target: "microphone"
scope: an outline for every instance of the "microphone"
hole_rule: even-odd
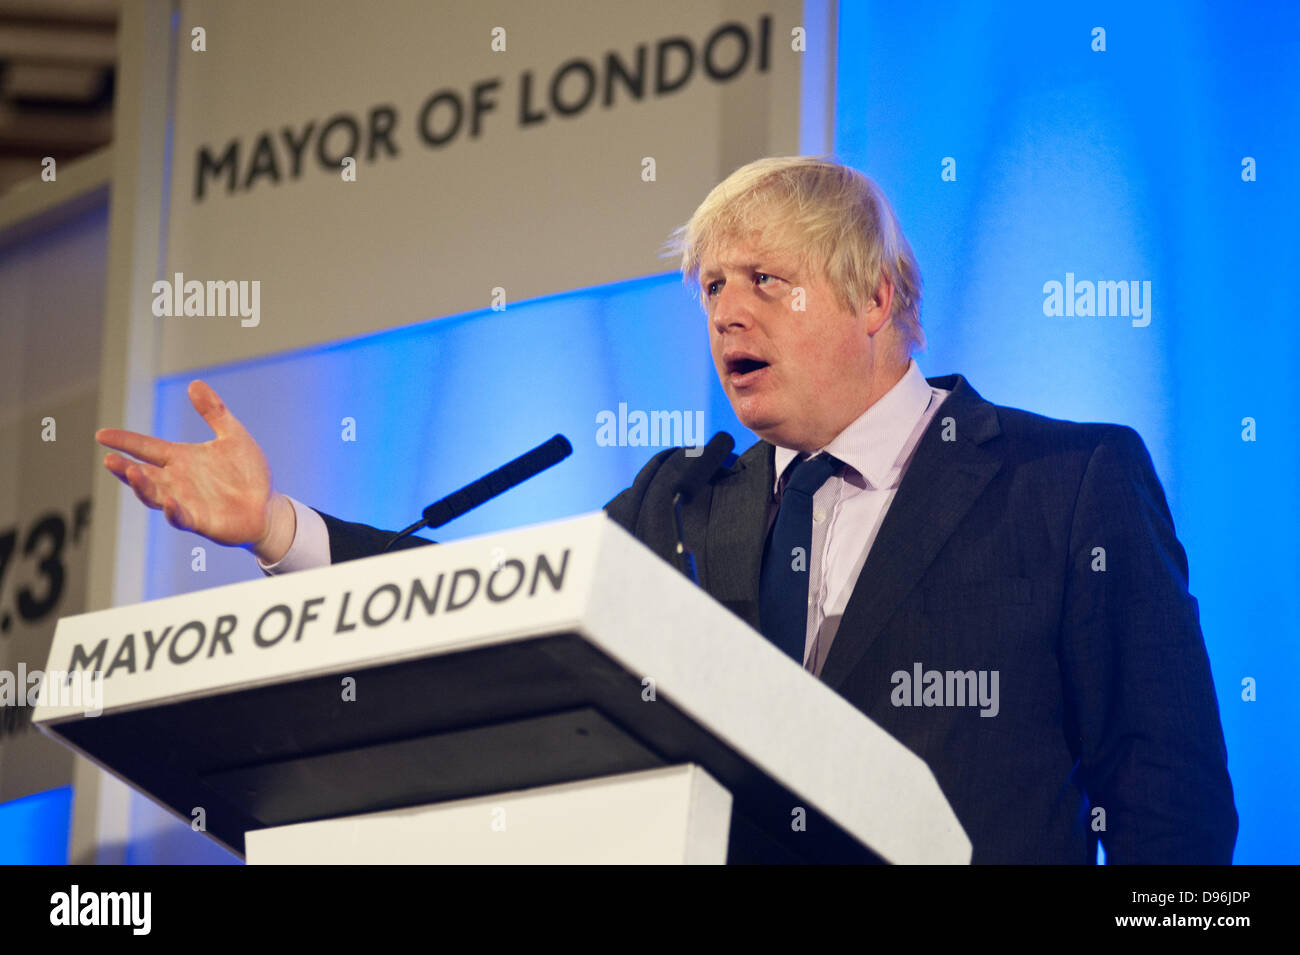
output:
[[[422,519],[399,532],[385,545],[382,552],[387,552],[400,540],[424,528],[436,528],[445,524],[556,464],[572,453],[572,445],[563,435],[557,434],[549,440],[484,476],[425,508],[422,513]]]
[[[683,525],[683,508],[705,485],[722,464],[734,446],[734,438],[726,432],[718,432],[712,437],[699,456],[685,470],[673,488],[673,503],[676,538],[675,554],[678,567],[695,585],[699,583],[694,556],[685,545]]]

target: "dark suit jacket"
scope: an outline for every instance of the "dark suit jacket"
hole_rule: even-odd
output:
[[[1109,863],[1230,863],[1238,826],[1218,708],[1183,549],[1176,538],[1166,499],[1142,440],[1130,427],[1060,421],[989,403],[956,374],[929,381],[951,391],[920,443],[883,522],[830,649],[821,679],[928,763],[972,842],[974,863],[1091,863],[1100,837]],[[760,441],[716,476],[685,510],[685,537],[698,559],[701,584],[713,596],[757,629],[759,573],[774,479],[774,446]],[[690,460],[680,448],[659,452],[605,511],[669,562],[675,544],[671,502],[673,485]],[[979,706],[901,706],[894,673],[912,674],[917,663],[926,671],[998,671],[998,715],[981,717]],[[387,539],[385,532],[326,516],[333,561],[376,553]]]

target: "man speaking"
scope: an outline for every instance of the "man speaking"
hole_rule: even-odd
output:
[[[870,179],[830,160],[797,157],[760,160],[740,168],[712,191],[674,238],[684,276],[701,293],[716,371],[739,420],[763,439],[718,471],[685,508],[683,527],[706,590],[926,761],[971,840],[975,863],[1090,863],[1101,840],[1109,863],[1230,863],[1238,825],[1215,694],[1187,566],[1160,483],[1141,438],[1127,426],[1067,422],[990,404],[960,375],[925,379],[911,355],[922,346],[920,272],[888,202]],[[196,380],[189,398],[217,436],[205,444],[180,444],[113,428],[98,432],[109,469],[176,527],[253,551],[265,572],[278,573],[379,553],[393,534],[319,513],[275,490],[262,449],[208,386]],[[671,502],[676,483],[695,458],[673,448],[657,454],[605,511],[659,555],[672,561],[676,542]]]

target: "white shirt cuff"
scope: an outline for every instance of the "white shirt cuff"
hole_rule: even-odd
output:
[[[331,561],[328,530],[322,517],[311,508],[289,497],[295,513],[296,524],[295,535],[289,549],[279,561],[273,564],[265,564],[257,557],[257,564],[266,575],[276,575],[329,565]]]

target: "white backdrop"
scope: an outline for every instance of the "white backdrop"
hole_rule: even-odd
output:
[[[664,238],[726,174],[755,157],[798,153],[800,146],[800,94],[805,53],[792,50],[792,30],[803,26],[803,2],[659,2],[650,4],[480,2],[452,4],[397,0],[360,7],[344,0],[272,3],[188,0],[181,7],[166,281],[260,282],[257,317],[174,317],[164,322],[160,373],[166,374],[491,306],[495,288],[510,302],[663,271],[673,266],[656,255]],[[341,159],[355,153],[356,181],[344,181]],[[199,28],[206,51],[192,50]]]

